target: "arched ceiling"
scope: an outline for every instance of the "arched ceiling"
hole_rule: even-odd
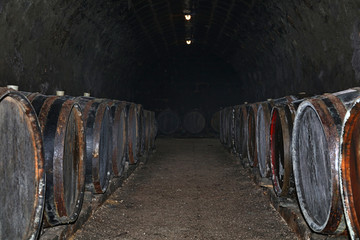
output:
[[[256,0],[185,0],[181,1],[175,0],[130,0],[129,5],[134,12],[139,35],[145,45],[149,44],[158,55],[168,54],[175,49],[185,47],[187,39],[191,39],[194,46],[210,49],[219,55],[227,57],[235,52],[233,47],[244,46],[245,42],[251,42],[256,34],[263,31],[263,27],[253,21],[265,18],[263,4],[258,4]],[[188,12],[192,15],[190,21],[185,20],[184,14]]]

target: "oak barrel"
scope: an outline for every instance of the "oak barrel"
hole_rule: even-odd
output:
[[[179,117],[177,113],[169,109],[167,110],[161,111],[157,117],[158,128],[160,132],[166,135],[169,135],[174,133],[178,130],[180,125],[180,121]]]
[[[340,186],[345,216],[349,234],[352,239],[360,239],[360,164],[360,98],[357,98],[346,114],[342,128],[341,147],[341,157],[339,162],[340,176]]]
[[[44,142],[45,172],[46,170],[46,190],[44,219],[45,223],[45,227],[74,222],[80,213],[84,196],[84,184],[85,170],[84,153],[85,149],[84,132],[81,110],[79,105],[74,101],[67,98],[55,96],[47,96],[35,93],[28,96],[28,97],[37,112]]]
[[[340,142],[343,120],[348,107],[352,104],[353,100],[360,95],[359,91],[352,89],[332,94],[326,94],[317,98],[309,99],[301,103],[298,108],[294,122],[294,126],[292,136],[292,158],[295,184],[300,207],[305,219],[312,230],[316,232],[327,234],[338,234],[343,232],[346,228],[344,218],[340,194],[339,177],[339,173],[338,169],[340,153]]]
[[[1,111],[0,124],[1,140],[0,151],[3,157],[0,161],[0,202],[2,207],[0,209],[0,239],[37,239],[38,237],[42,220],[45,192],[45,178],[44,163],[43,144],[41,131],[36,114],[27,98],[19,92],[5,88],[0,88],[0,113]]]
[[[211,126],[213,130],[217,133],[221,132],[220,131],[220,111],[218,111],[214,113],[213,114],[210,121]]]
[[[285,97],[273,100],[270,100],[266,102],[260,103],[257,113],[256,132],[256,140],[257,154],[258,164],[259,170],[261,177],[270,177],[271,173],[270,156],[270,134],[271,112],[272,108],[276,105],[281,105],[296,99],[290,96],[289,97]]]
[[[206,121],[204,116],[201,112],[197,110],[192,110],[194,111],[187,112],[184,117],[183,122],[183,126],[185,130],[189,133],[193,134],[197,134],[201,133],[204,129],[206,124]]]
[[[247,138],[248,132],[247,125],[247,106],[245,105],[238,105],[233,108],[235,108],[234,117],[234,138],[235,150],[238,155],[239,155],[240,159],[244,159],[247,158]]]
[[[141,148],[141,130],[142,132],[141,125],[141,120],[142,120],[140,115],[139,108],[136,103],[129,103],[128,108],[128,159],[130,164],[134,164],[138,162],[140,156]]]
[[[109,105],[112,119],[112,161],[111,160],[112,166],[112,170],[114,177],[118,177],[122,176],[127,156],[127,130],[128,132],[127,123],[127,111],[126,107],[127,103],[119,101],[109,101]]]
[[[272,175],[272,179],[274,188],[274,192],[279,196],[283,196],[285,197],[290,196],[294,193],[295,187],[292,175],[291,146],[292,138],[291,134],[292,134],[293,123],[295,116],[296,111],[290,111],[290,108],[286,108],[285,106],[275,106],[272,110],[271,114],[270,135],[270,158]]]
[[[88,97],[79,97],[75,100],[80,104],[82,110],[84,125],[84,129],[86,141],[86,157],[85,166],[86,164],[85,178],[86,190],[99,194],[104,193],[108,187],[112,169],[112,122],[110,109],[108,105],[108,102],[101,99],[97,99]]]
[[[252,103],[254,104],[249,104],[248,108],[248,112],[247,123],[248,129],[247,150],[247,155],[250,167],[256,167],[258,164],[257,156],[256,137],[256,123],[257,115],[258,103]]]

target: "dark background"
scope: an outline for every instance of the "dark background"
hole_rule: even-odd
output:
[[[276,98],[304,91],[313,94],[337,91],[358,85],[360,74],[359,1],[288,0],[276,1],[244,0],[183,0],[101,0],[2,0],[0,4],[0,85],[19,84],[20,90],[53,94],[58,90],[64,90],[66,94],[77,96],[89,91],[92,96],[131,101],[142,103],[147,109],[159,111],[170,107],[181,113],[196,108],[209,113],[225,106]],[[193,15],[190,22],[185,21],[184,12],[187,8]],[[193,44],[187,46],[184,41],[188,38],[193,39]]]

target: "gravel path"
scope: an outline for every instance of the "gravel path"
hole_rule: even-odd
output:
[[[214,239],[298,239],[272,207],[260,187],[256,186],[249,177],[247,171],[235,163],[224,150],[217,139],[157,139],[157,151],[146,164],[141,164],[137,170],[127,179],[123,186],[114,193],[96,212],[84,226],[73,238],[81,240],[96,239],[203,239],[209,240]]]

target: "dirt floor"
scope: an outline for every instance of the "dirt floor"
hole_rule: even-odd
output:
[[[146,164],[142,164],[126,181],[96,212],[84,226],[73,238],[81,240],[96,239],[226,239],[297,239],[296,235],[292,232],[276,211],[271,206],[262,189],[254,184],[247,171],[226,153],[217,139],[165,139],[157,139],[157,150]]]

